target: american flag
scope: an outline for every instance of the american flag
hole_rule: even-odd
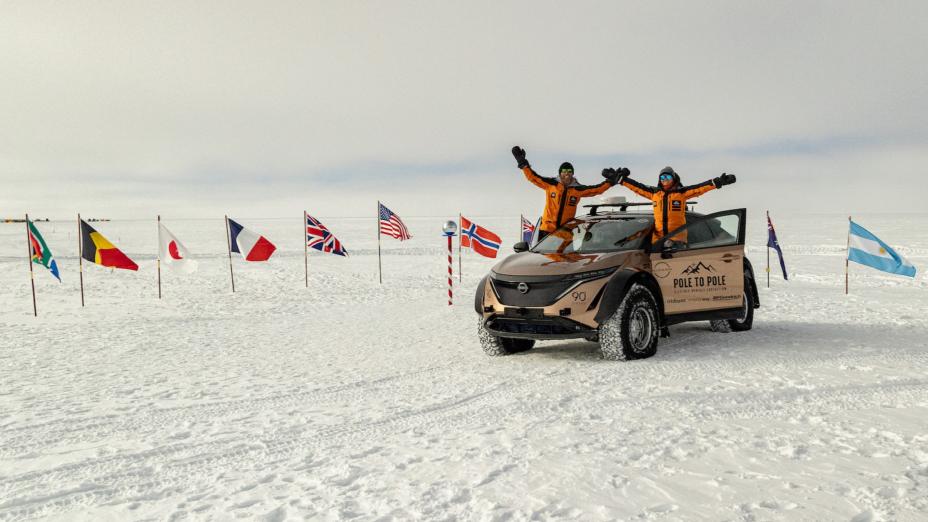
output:
[[[379,202],[379,223],[380,233],[403,241],[412,237],[409,233],[405,225],[399,217]]]
[[[526,242],[530,242],[535,229],[535,226],[523,216],[521,216],[521,220],[522,240]]]
[[[342,256],[347,256],[347,251],[338,239],[318,220],[310,215],[306,214],[306,239],[308,247],[324,252]]]

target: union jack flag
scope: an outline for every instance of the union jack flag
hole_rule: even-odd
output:
[[[521,221],[522,241],[530,243],[533,234],[535,230],[535,226],[523,216],[521,216]]]
[[[338,239],[317,219],[305,213],[306,221],[306,239],[308,247],[324,252],[342,256],[348,256],[347,251]]]
[[[392,237],[401,241],[409,239],[412,237],[409,233],[407,228],[400,218],[386,207],[378,202],[379,208],[379,229],[381,234]]]

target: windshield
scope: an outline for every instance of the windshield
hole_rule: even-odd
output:
[[[640,217],[627,217],[629,218],[593,220],[574,220],[567,223],[543,239],[530,250],[533,252],[545,254],[552,253],[601,253],[640,249],[645,240],[650,237],[653,220],[648,218]]]

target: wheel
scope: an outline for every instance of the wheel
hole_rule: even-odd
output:
[[[616,312],[599,326],[599,341],[603,358],[607,360],[627,360],[647,358],[652,356],[656,353],[660,328],[657,302],[652,292],[645,286],[638,284],[633,284],[626,294]]]
[[[487,331],[483,324],[483,318],[478,318],[478,335],[481,346],[486,354],[490,356],[502,356],[529,350],[534,347],[535,341],[530,339],[505,338],[494,335]]]
[[[742,314],[739,319],[733,319],[728,321],[730,327],[732,331],[746,331],[751,330],[753,324],[754,306],[755,305],[753,293],[751,289],[749,280],[745,278]]]
[[[742,314],[740,318],[727,320],[710,320],[710,329],[715,332],[726,333],[734,331],[746,331],[752,329],[754,309],[754,300],[750,285],[750,281],[746,278],[744,284]]]

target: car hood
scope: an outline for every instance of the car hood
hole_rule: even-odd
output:
[[[544,276],[567,275],[621,266],[629,262],[632,255],[638,260],[643,253],[639,250],[594,254],[581,254],[577,253],[561,254],[543,254],[531,252],[524,252],[511,255],[494,266],[492,270],[497,274],[513,276]]]

